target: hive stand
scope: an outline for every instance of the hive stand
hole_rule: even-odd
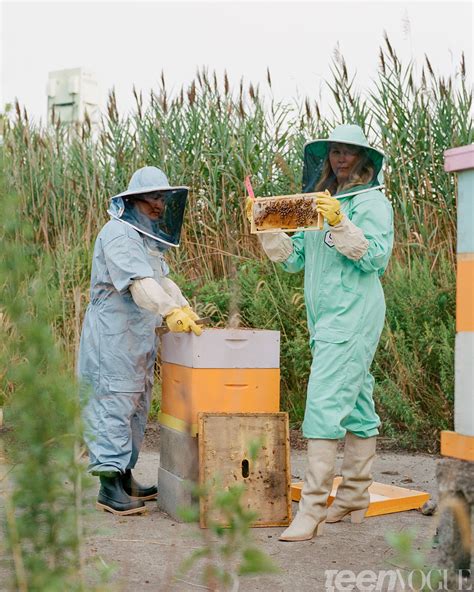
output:
[[[377,482],[373,482],[369,489],[370,499],[370,504],[365,517],[376,516],[421,508],[430,498],[430,494],[423,492]],[[328,498],[327,506],[330,506],[334,501],[338,487],[343,479],[339,476],[334,478],[332,490]],[[293,501],[300,501],[303,483],[292,483],[292,497]]]

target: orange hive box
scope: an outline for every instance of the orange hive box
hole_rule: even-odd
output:
[[[474,331],[474,254],[458,254],[457,271],[456,308],[456,328],[458,332]]]
[[[444,456],[448,456],[462,460],[474,462],[474,436],[466,435],[451,431],[441,431],[441,454]]]
[[[162,366],[162,396],[160,421],[166,425],[170,423],[169,417],[173,417],[191,427],[191,433],[197,434],[197,416],[199,412],[222,413],[259,413],[279,411],[280,395],[280,370],[276,368],[212,368],[190,368],[164,362]],[[179,421],[170,426],[179,429]]]

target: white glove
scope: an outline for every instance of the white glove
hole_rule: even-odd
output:
[[[136,280],[130,285],[130,292],[135,303],[139,306],[156,314],[165,317],[174,309],[178,309],[182,306],[159,285],[154,278],[149,277]]]
[[[166,291],[168,295],[172,298],[178,303],[179,307],[189,306],[189,302],[185,299],[180,289],[176,283],[172,280],[167,277],[163,277],[160,281],[160,286]]]
[[[351,260],[358,260],[362,258],[368,250],[369,242],[361,229],[350,221],[347,216],[344,216],[339,224],[332,226],[330,231],[333,239],[335,248],[341,253]]]
[[[257,234],[261,244],[265,252],[271,261],[276,262],[282,262],[286,261],[293,251],[293,242],[288,235],[281,231],[277,231],[277,232]]]

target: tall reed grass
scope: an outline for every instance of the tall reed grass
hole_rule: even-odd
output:
[[[463,58],[452,78],[438,78],[427,57],[418,74],[415,64],[402,65],[388,38],[380,50],[378,75],[371,88],[360,92],[341,55],[334,56],[332,79],[327,84],[334,108],[327,114],[310,97],[298,104],[271,100],[272,77],[267,72],[267,93],[252,84],[232,89],[226,74],[220,81],[214,73],[202,68],[189,86],[174,94],[168,91],[163,74],[159,88],[145,101],[140,91],[133,89],[137,107],[130,114],[120,115],[113,90],[98,130],[93,130],[89,120],[72,130],[57,122],[45,129],[29,123],[27,111],[16,105],[14,114],[6,119],[4,149],[10,184],[21,196],[21,213],[33,222],[39,252],[45,251],[56,257],[56,283],[61,294],[64,313],[56,320],[56,332],[73,358],[87,295],[91,252],[95,236],[107,218],[106,207],[109,197],[125,188],[135,168],[151,164],[163,167],[172,182],[189,185],[191,189],[181,248],[170,253],[172,267],[180,276],[186,292],[214,314],[215,321],[225,322],[228,312],[222,296],[232,277],[242,284],[239,299],[252,301],[256,290],[266,294],[260,317],[248,307],[243,321],[260,326],[271,325],[282,330],[285,400],[295,419],[301,418],[308,358],[301,278],[283,279],[283,275],[269,267],[249,230],[243,211],[244,177],[250,173],[257,196],[296,192],[300,186],[304,141],[325,136],[336,123],[357,122],[386,154],[385,189],[395,209],[396,239],[392,266],[385,279],[390,312],[384,339],[375,364],[385,383],[382,407],[390,434],[407,428],[415,415],[425,427],[431,404],[436,400],[435,429],[450,422],[451,378],[441,381],[434,360],[426,378],[426,357],[416,348],[427,346],[408,333],[429,327],[434,341],[443,333],[443,357],[453,354],[453,304],[456,228],[455,177],[443,171],[443,152],[448,148],[472,142],[472,98]],[[425,289],[441,299],[445,326],[441,332],[435,310],[423,306],[424,294],[418,294],[415,317],[401,329],[399,315],[405,315],[405,303],[413,300],[407,286],[417,288],[420,276]],[[429,381],[427,387],[419,390],[417,379]],[[253,269],[254,281],[249,283],[246,269]],[[449,362],[443,373],[452,378]],[[295,360],[295,351],[305,353]]]

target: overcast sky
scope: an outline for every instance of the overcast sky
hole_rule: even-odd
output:
[[[267,65],[271,72],[275,97],[289,100],[297,96],[318,97],[323,81],[329,78],[331,58],[338,43],[351,72],[357,71],[357,86],[363,90],[375,76],[378,63],[378,48],[383,42],[383,32],[387,32],[403,63],[413,58],[421,65],[426,52],[436,72],[447,76],[453,74],[464,50],[471,81],[473,45],[473,2],[382,2],[339,1],[325,2],[203,2],[197,1],[149,2],[86,1],[26,2],[18,1],[2,1],[2,84],[1,107],[17,97],[34,118],[45,117],[47,72],[64,68],[84,67],[94,72],[99,83],[101,107],[105,101],[108,89],[115,85],[121,112],[133,107],[132,85],[145,92],[158,87],[160,72],[164,69],[167,85],[176,89],[191,82],[197,67],[206,66],[221,76],[226,69],[235,88],[241,77],[247,82],[260,83],[264,91]]]

